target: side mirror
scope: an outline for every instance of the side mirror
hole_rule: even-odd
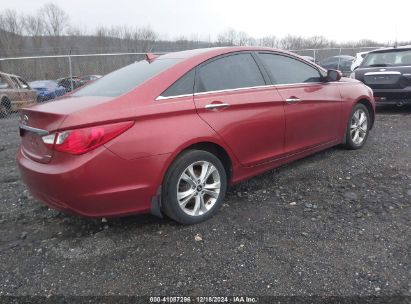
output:
[[[331,69],[327,71],[327,80],[332,82],[335,81],[339,81],[341,79],[342,75],[340,71],[336,70],[333,70]]]

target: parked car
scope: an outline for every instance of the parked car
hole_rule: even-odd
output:
[[[351,72],[351,67],[352,63],[355,59],[354,57],[346,55],[337,55],[339,56],[335,56],[327,58],[319,62],[319,65],[326,69],[334,69],[338,70],[342,72],[343,76],[349,76]]]
[[[374,102],[371,90],[360,82],[349,78],[342,78],[339,71],[325,69],[290,53],[268,48],[244,47],[227,47],[176,52],[137,62],[109,74],[100,79],[53,103],[41,104],[23,111],[20,132],[22,140],[17,159],[22,178],[33,195],[51,207],[64,211],[92,217],[117,216],[138,213],[164,214],[181,223],[187,224],[198,223],[211,217],[222,204],[227,187],[265,171],[335,145],[343,144],[350,149],[359,149],[364,145],[374,121]]]
[[[411,46],[405,46],[407,47],[388,48],[376,50],[369,53],[358,69],[354,71],[351,77],[360,80],[368,86],[372,88],[377,104],[392,104],[400,106],[406,104],[411,104]]]
[[[78,88],[84,84],[81,80],[81,78],[77,76],[72,76],[74,77],[68,77],[57,79],[57,82],[58,86],[61,86],[65,88],[66,92],[69,92]]]
[[[363,60],[369,52],[370,51],[365,51],[367,52],[361,52],[357,53],[354,60],[351,65],[351,71],[353,71],[357,68],[359,67]]]
[[[84,75],[86,76],[82,76],[80,79],[84,84],[89,82],[92,81],[93,81],[102,77],[102,75]]]
[[[316,63],[315,59],[313,58],[315,57],[309,56],[300,56],[306,60],[310,61],[314,63]]]
[[[56,81],[52,80],[37,80],[39,81],[34,81],[29,83],[30,87],[36,90],[37,92],[37,101],[40,102],[51,100],[57,97],[62,96],[66,93],[66,89],[62,86],[59,86]]]
[[[27,107],[36,104],[36,91],[31,89],[27,83],[22,77],[15,75],[0,72],[0,118],[7,117],[11,113],[16,111],[23,107]]]

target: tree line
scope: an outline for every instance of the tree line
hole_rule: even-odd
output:
[[[242,31],[230,29],[217,35],[216,39],[201,39],[196,34],[189,37],[179,36],[169,41],[161,39],[161,36],[148,26],[139,27],[123,26],[100,26],[89,32],[82,28],[72,24],[69,15],[62,9],[54,3],[47,3],[34,14],[27,14],[19,13],[15,10],[7,9],[0,11],[0,57],[51,54],[67,54],[70,50],[75,53],[110,52],[133,51],[137,52],[160,51],[173,51],[199,47],[246,45],[272,47],[291,50],[333,48],[355,48],[373,46],[382,46],[387,44],[366,39],[358,41],[338,42],[319,36],[305,37],[289,35],[284,37],[279,37],[272,35],[260,38],[255,38]]]
[[[0,58],[29,56],[107,53],[126,52],[167,52],[198,48],[224,46],[261,46],[278,48],[290,50],[340,48],[353,48],[349,55],[356,54],[358,48],[373,46],[384,46],[389,44],[365,39],[360,41],[338,42],[319,36],[306,37],[290,35],[283,37],[272,35],[259,38],[255,38],[242,31],[231,29],[218,34],[215,39],[209,38],[205,39],[194,34],[190,36],[179,36],[172,39],[162,39],[160,34],[154,31],[150,26],[134,27],[126,25],[122,26],[98,26],[90,32],[71,23],[69,15],[62,9],[54,3],[47,3],[34,14],[24,14],[10,9],[0,10]],[[68,75],[69,67],[66,58],[53,58],[48,60],[0,61],[0,70],[24,76],[28,79],[49,78],[56,78]],[[96,58],[86,57],[73,59],[71,68],[74,74],[104,74],[141,58],[134,56],[122,56],[124,57]],[[317,59],[339,54],[331,51],[321,51]],[[302,55],[312,55],[312,52],[302,52],[296,52]]]

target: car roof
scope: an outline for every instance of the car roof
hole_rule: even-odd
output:
[[[0,75],[1,74],[11,77],[17,77],[21,78],[23,77],[13,74],[11,74],[3,72],[0,71]]]
[[[406,46],[402,46],[392,47],[382,48],[370,51],[369,53],[388,52],[387,51],[403,50],[401,51],[411,50],[411,45],[404,45]]]
[[[246,47],[243,46],[239,47],[223,47],[205,48],[188,50],[176,52],[169,53],[159,56],[158,59],[187,59],[195,57],[212,57],[229,53],[233,52],[250,51],[264,51],[277,52],[287,54],[291,54],[290,52],[278,49],[262,47]],[[292,55],[297,55],[296,53]]]

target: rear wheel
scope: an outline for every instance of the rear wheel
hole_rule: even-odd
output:
[[[185,152],[180,156],[176,160],[170,167],[166,176],[163,186],[163,209],[166,215],[178,222],[184,224],[193,224],[201,222],[208,219],[214,215],[222,204],[225,195],[227,184],[227,179],[225,170],[221,162],[215,155],[205,151],[195,150],[190,150]]]
[[[369,131],[371,121],[370,120],[370,114],[367,108],[362,104],[358,104],[354,106],[354,107],[351,113],[348,123],[346,134],[346,142],[345,146],[350,149],[358,149],[362,147],[365,143],[367,139]]]

